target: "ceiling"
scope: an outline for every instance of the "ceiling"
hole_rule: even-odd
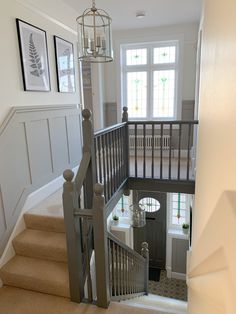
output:
[[[202,0],[96,0],[96,4],[97,8],[101,8],[108,12],[112,18],[113,22],[112,28],[115,30],[122,29],[127,29],[151,27],[184,23],[200,21],[201,7]],[[78,15],[81,15],[85,8],[91,7],[91,0],[62,0],[78,12]],[[146,11],[146,17],[142,19],[137,19],[135,15],[137,11]]]

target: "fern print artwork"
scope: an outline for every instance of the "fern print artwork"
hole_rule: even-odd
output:
[[[39,77],[43,75],[44,74],[44,70],[42,69],[42,65],[41,60],[38,53],[36,48],[35,45],[33,38],[33,33],[31,33],[29,39],[29,55],[30,67],[34,70],[29,72],[34,76]]]
[[[50,81],[50,77],[48,60],[47,39],[46,31],[28,23],[19,19],[16,19],[16,23],[18,36],[19,46],[21,61],[23,82],[23,86],[25,91],[40,91],[47,92],[51,90]]]

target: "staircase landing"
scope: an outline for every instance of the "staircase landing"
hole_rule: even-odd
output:
[[[187,314],[187,302],[155,295],[151,294],[147,295],[149,296],[144,296],[121,302],[124,304],[128,305],[132,307],[135,307],[135,312],[137,308],[149,310],[154,310],[159,311],[164,313],[179,314]]]
[[[79,304],[71,302],[68,298],[65,298],[26,290],[12,287],[5,287],[0,289],[0,313],[9,314],[55,314],[104,314],[134,314],[173,314],[171,313],[162,312],[155,310],[136,308],[134,311],[134,308],[123,304],[112,302],[108,309],[103,309],[99,308],[94,305],[87,304],[81,303]]]

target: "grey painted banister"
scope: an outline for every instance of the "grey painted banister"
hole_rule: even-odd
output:
[[[123,107],[122,120],[122,122],[128,122],[128,107]]]
[[[125,250],[133,255],[139,259],[144,262],[145,261],[145,257],[144,256],[139,254],[124,243],[119,240],[119,239],[109,232],[108,233],[108,239],[112,240],[114,242]]]
[[[75,183],[77,191],[79,191],[80,192],[84,182],[84,180],[86,176],[89,165],[91,159],[91,155],[90,152],[84,152],[83,155],[79,168],[79,169],[75,178]]]
[[[83,299],[84,280],[87,279],[88,301],[92,302],[92,281],[90,271],[90,262],[91,252],[94,248],[95,258],[97,293],[97,305],[106,309],[111,300],[123,300],[148,293],[148,276],[149,258],[148,243],[142,243],[141,255],[124,244],[107,231],[107,218],[126,189],[144,189],[144,179],[149,190],[156,189],[161,190],[163,185],[167,186],[172,180],[179,189],[187,189],[191,183],[190,162],[190,151],[192,143],[193,128],[199,121],[128,121],[128,107],[123,107],[122,123],[116,125],[94,133],[91,118],[91,113],[88,109],[83,110],[83,157],[76,177],[73,182],[74,174],[68,169],[64,174],[65,181],[63,195],[63,202],[67,240],[71,296],[72,300],[79,302]],[[186,156],[186,177],[182,178],[181,170],[183,151],[186,147],[187,151]],[[84,192],[84,210],[78,200],[83,186]],[[135,177],[131,175],[132,157],[135,173]],[[187,140],[183,142],[183,136],[187,131]],[[150,177],[148,177],[148,166],[150,166]],[[169,172],[167,178],[165,178],[167,168]],[[138,145],[142,146],[140,155]],[[130,153],[134,149],[134,158]],[[176,170],[176,179],[172,176]],[[175,149],[178,156],[173,156]],[[158,179],[162,186],[156,184]],[[157,169],[160,173],[159,177],[156,173]],[[163,167],[169,162],[166,169]],[[139,172],[140,168],[142,172],[141,177]],[[142,166],[138,167],[140,161]]]
[[[75,195],[79,196],[78,195],[75,190],[75,186],[73,181],[74,174],[70,169],[64,171],[63,175],[65,180],[63,187],[63,202],[64,218],[66,235],[68,262],[69,277],[70,293],[71,300],[78,303],[82,301],[83,297],[83,278],[81,274],[82,270],[83,261],[82,260],[82,248],[80,244],[81,234],[80,228],[76,228],[76,223],[74,217],[75,199]]]
[[[129,120],[128,123],[130,125],[137,125],[150,124],[150,125],[154,123],[154,124],[165,125],[171,125],[186,124],[186,125],[190,124],[197,125],[199,124],[198,120],[162,120]]]
[[[194,174],[191,170],[191,151],[193,143],[193,129],[199,122],[195,120],[189,120],[155,121],[133,121],[131,120],[127,122],[127,137],[128,141],[125,146],[128,150],[128,161],[127,163],[130,167],[128,176],[132,178],[143,179],[153,179],[163,181],[167,180],[171,181],[176,180],[180,182],[188,181],[189,183],[194,182]],[[142,164],[142,169],[138,168],[138,164]]]
[[[136,252],[127,246],[115,237],[112,234],[108,233],[108,245],[109,267],[109,279],[110,295],[112,300],[124,300],[144,294],[148,294],[148,280],[149,260],[148,245],[145,241],[142,245],[141,255]]]
[[[116,130],[123,127],[126,123],[127,122],[121,122],[123,123],[119,123],[106,128],[98,131],[94,133],[94,137],[96,138],[97,137],[105,134],[110,132],[114,130]]]
[[[142,245],[141,251],[141,255],[145,258],[146,265],[146,269],[144,282],[146,294],[148,294],[148,290],[149,284],[148,286],[149,278],[149,253],[148,244],[147,242],[143,242]]]
[[[105,199],[103,194],[104,190],[103,185],[96,183],[94,189],[93,205],[94,213],[93,217],[94,239],[95,258],[96,272],[97,296],[97,305],[100,307],[107,308],[110,302],[109,287],[108,259],[107,236],[107,222],[105,212]]]
[[[83,153],[90,153],[91,158],[89,163],[84,182],[84,202],[85,208],[92,208],[93,188],[93,187],[95,183],[95,171],[96,173],[95,164],[94,142],[94,132],[92,123],[91,118],[91,111],[87,109],[82,110],[82,115],[84,119],[82,123],[83,131]]]

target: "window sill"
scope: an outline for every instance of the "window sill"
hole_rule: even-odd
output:
[[[189,234],[185,234],[182,229],[174,229],[172,228],[168,230],[168,236],[170,236],[174,238],[183,239],[188,240],[189,238]]]

